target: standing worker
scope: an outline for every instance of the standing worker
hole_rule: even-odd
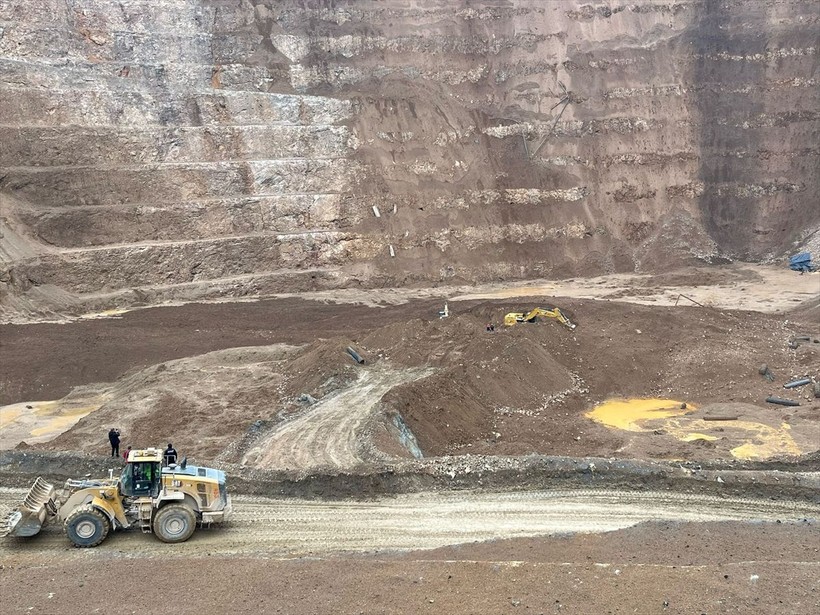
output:
[[[177,451],[173,447],[171,443],[168,443],[168,448],[164,451],[163,456],[164,466],[169,466],[176,463],[177,457]]]
[[[119,457],[120,433],[119,429],[111,428],[108,434],[109,441],[111,445],[111,457]]]

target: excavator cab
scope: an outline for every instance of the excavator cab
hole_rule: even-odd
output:
[[[120,488],[122,496],[139,497],[157,497],[160,491],[161,475],[161,453],[155,449],[133,450],[129,453],[126,465],[121,474]]]

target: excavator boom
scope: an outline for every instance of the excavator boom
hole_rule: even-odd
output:
[[[515,313],[509,313],[505,315],[504,322],[505,326],[512,326],[521,322],[533,322],[539,317],[554,318],[572,330],[577,326],[557,307],[547,309],[538,307],[526,313],[521,312]]]

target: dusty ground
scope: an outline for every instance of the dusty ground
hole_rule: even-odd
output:
[[[154,590],[160,595],[175,596],[180,585],[198,588],[173,606],[176,613],[191,614],[245,611],[312,615],[318,612],[382,614],[419,613],[466,615],[534,613],[625,614],[753,613],[757,614],[810,613],[820,608],[820,561],[815,523],[697,523],[655,522],[605,534],[579,534],[496,541],[401,554],[375,552],[318,557],[314,555],[229,555],[205,552],[180,559],[164,552],[162,557],[142,553],[136,542],[153,539],[139,535],[119,538],[108,547],[78,557],[67,551],[58,557],[51,551],[13,552],[0,569],[0,591],[8,613],[105,613],[107,608],[98,602],[113,587],[129,586],[135,578],[151,578]],[[118,610],[127,613],[167,613],[167,604],[131,604],[130,600]],[[203,577],[225,579],[233,590],[225,592],[223,584],[202,583]]]
[[[125,445],[174,442],[182,453],[227,469],[238,497],[236,525],[170,549],[138,534],[121,534],[91,553],[70,549],[58,532],[0,546],[0,611],[40,612],[539,613],[812,613],[818,611],[817,502],[820,406],[809,387],[786,391],[784,382],[820,373],[820,276],[799,276],[783,268],[790,253],[820,249],[816,0],[647,0],[592,4],[588,0],[440,1],[175,0],[167,2],[78,0],[0,2],[0,371],[0,482],[18,485],[36,472],[75,476],[114,465],[104,457],[108,427],[122,427]],[[506,312],[557,303],[580,325],[573,332],[552,321],[487,332]],[[624,489],[608,496],[563,493],[562,475],[570,484]],[[801,403],[794,408],[766,404],[771,393]],[[750,259],[770,266],[704,267]],[[352,344],[367,360],[357,366],[344,351]],[[611,398],[638,398],[612,412]],[[446,300],[453,316],[436,319]],[[251,499],[250,493],[294,499]]]
[[[820,408],[810,386],[785,391],[781,385],[793,378],[816,375],[820,369],[820,347],[813,310],[774,314],[729,309],[732,296],[737,304],[769,298],[794,299],[779,292],[792,280],[803,305],[817,295],[804,280],[820,281],[820,277],[733,267],[722,270],[688,270],[645,279],[628,294],[612,285],[574,283],[577,291],[601,300],[541,296],[451,301],[451,318],[436,317],[442,303],[427,299],[375,306],[281,298],[263,302],[195,304],[130,312],[115,317],[58,324],[6,325],[3,330],[4,392],[19,405],[4,408],[0,433],[5,449],[24,441],[54,450],[104,451],[109,424],[122,428],[125,443],[172,441],[196,458],[240,462],[271,468],[350,469],[358,463],[394,457],[469,453],[495,455],[544,454],[672,459],[765,458],[811,453],[820,443]],[[614,397],[660,398],[662,405],[687,404],[686,412],[658,419],[647,417],[619,428],[586,416],[595,405]],[[572,331],[550,320],[508,328],[500,326],[505,312],[558,303],[580,325]],[[699,282],[698,294],[721,297],[720,309],[704,304],[646,305],[640,287],[669,298]],[[798,408],[773,407],[763,401],[772,394],[802,402]],[[352,344],[367,358],[358,367],[343,350]],[[40,405],[27,401],[69,394],[56,404]],[[757,373],[763,363],[770,366],[773,382]],[[77,422],[70,431],[46,442],[41,441]],[[485,332],[486,322],[498,323],[496,332]],[[738,283],[746,290],[743,294],[729,292]],[[789,344],[802,334],[810,339]],[[733,421],[710,421],[728,415]]]
[[[38,449],[100,454],[110,425],[122,426],[125,443],[173,441],[184,454],[234,469],[237,518],[229,528],[204,532],[172,551],[145,535],[121,533],[91,553],[72,550],[56,527],[29,542],[4,543],[0,588],[11,612],[94,612],[101,588],[152,571],[179,584],[215,574],[233,580],[240,592],[200,590],[176,610],[190,614],[247,608],[244,596],[253,595],[258,612],[429,613],[575,613],[810,612],[819,606],[816,476],[811,460],[820,446],[820,406],[807,387],[787,392],[781,385],[792,377],[818,374],[816,297],[805,276],[728,268],[598,284],[576,283],[576,297],[524,296],[519,289],[488,288],[449,303],[451,317],[438,319],[443,300],[432,290],[366,296],[349,293],[338,301],[282,297],[262,302],[192,304],[127,312],[108,319],[2,326],[3,390],[7,401],[0,430],[3,449],[25,440]],[[522,457],[533,454],[582,457],[567,473],[604,488],[612,475],[583,457],[655,459],[669,464],[618,474],[619,492],[560,491],[533,466],[514,483],[521,492],[440,491],[448,480],[461,489],[501,484]],[[662,410],[618,427],[594,420],[590,410],[611,397],[660,398]],[[579,325],[573,331],[551,320],[507,328],[500,325],[506,311],[557,304]],[[271,500],[238,493],[271,471],[288,500]],[[19,458],[0,467],[6,485],[36,466],[48,475],[48,458]],[[417,472],[437,487],[425,492],[406,470],[390,482],[394,469],[421,454]],[[796,399],[803,405],[789,409],[762,402],[770,393]],[[334,473],[353,472],[343,494],[331,486]],[[758,466],[741,463],[737,450],[754,451]],[[367,361],[357,366],[344,351],[354,345]],[[676,291],[704,304],[673,304]],[[725,470],[736,467],[755,470],[741,479]],[[6,509],[21,494],[15,490],[2,495]],[[757,372],[765,361],[775,377],[771,382]],[[740,310],[732,299],[752,304],[761,311]],[[770,500],[742,499],[753,492]],[[792,280],[795,294],[781,292]]]
[[[95,601],[106,586],[121,586],[136,578],[154,577],[154,590],[172,596],[179,583],[197,587],[174,611],[195,613],[250,609],[264,613],[550,613],[810,613],[820,605],[820,547],[816,524],[818,505],[653,493],[592,491],[462,492],[408,495],[366,502],[323,502],[236,497],[236,518],[226,527],[200,531],[189,542],[172,547],[135,532],[119,532],[92,552],[72,549],[58,528],[49,528],[33,540],[11,540],[1,546],[0,590],[6,612],[82,613],[107,611]],[[128,613],[165,613],[168,605],[129,604],[122,606]],[[201,583],[202,576],[229,579],[233,592]],[[4,509],[23,492],[2,490],[0,500]]]

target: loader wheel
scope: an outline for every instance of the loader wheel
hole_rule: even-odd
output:
[[[75,546],[84,548],[97,546],[106,538],[111,526],[108,518],[100,511],[90,506],[83,506],[78,508],[70,514],[65,523],[65,531],[68,537]]]
[[[163,507],[156,513],[153,523],[153,531],[160,540],[167,543],[177,543],[187,541],[193,533],[196,527],[196,517],[193,511],[187,506],[179,504],[170,504]]]

